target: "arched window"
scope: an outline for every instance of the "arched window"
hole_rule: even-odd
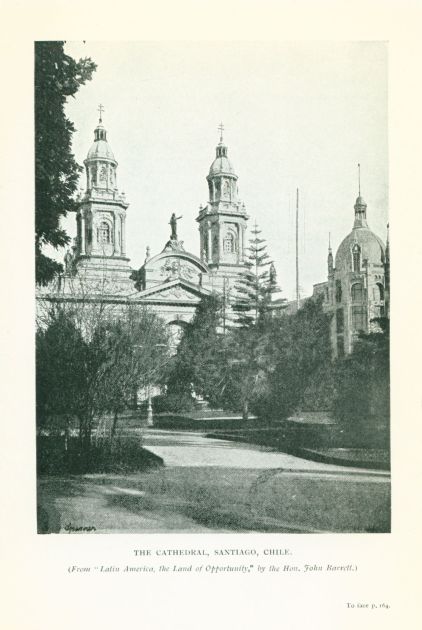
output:
[[[217,235],[214,235],[213,242],[213,253],[214,255],[218,255],[219,251],[219,239]]]
[[[110,242],[110,228],[109,224],[105,221],[104,221],[100,223],[98,231],[98,242],[101,244],[109,244]]]
[[[352,253],[353,257],[353,271],[356,272],[360,272],[361,268],[361,251],[359,245],[355,244],[353,247]]]
[[[352,302],[362,302],[363,300],[363,287],[361,283],[354,283],[351,288],[351,292]]]
[[[102,165],[100,171],[100,181],[105,183],[106,181],[107,183],[107,169],[105,165]]]
[[[233,234],[234,233],[229,232],[225,237],[223,242],[224,250],[225,253],[233,253],[235,250],[235,238]]]
[[[341,280],[337,279],[336,281],[335,290],[335,294],[336,302],[339,303],[342,301],[342,289]]]
[[[373,291],[373,297],[375,302],[383,301],[384,299],[384,288],[382,284],[378,283],[374,286]]]

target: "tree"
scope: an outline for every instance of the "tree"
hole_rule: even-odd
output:
[[[237,314],[236,322],[239,328],[232,330],[230,343],[232,356],[230,381],[232,396],[236,392],[242,407],[243,419],[247,422],[249,414],[249,404],[254,398],[263,396],[267,389],[267,372],[270,350],[268,343],[268,334],[272,316],[271,309],[271,302],[272,294],[279,290],[276,281],[275,270],[266,251],[265,240],[260,237],[261,232],[255,223],[249,243],[249,251],[244,270],[235,286],[236,294],[232,310]]]
[[[313,406],[316,398],[329,399],[331,392],[331,370],[330,315],[323,311],[322,296],[315,298],[309,298],[297,312],[291,315],[283,314],[273,320],[268,342],[272,350],[271,367],[268,386],[270,394],[260,401],[261,407],[269,417],[276,419],[285,418],[305,401]]]
[[[218,404],[222,386],[222,378],[224,357],[222,353],[223,345],[223,338],[219,330],[222,304],[219,296],[213,294],[203,298],[199,304],[192,322],[187,325],[175,356],[169,367],[166,381],[168,396],[179,396],[187,405],[192,393],[192,388],[199,394],[214,404]]]
[[[116,432],[118,415],[127,405],[135,390],[149,382],[153,370],[162,364],[163,345],[167,347],[167,336],[164,324],[156,315],[143,308],[126,304],[108,305],[98,299],[88,302],[72,297],[68,300],[62,299],[52,305],[37,332],[36,359],[37,363],[37,408],[38,426],[50,428],[58,424],[59,431],[64,427],[66,431],[71,421],[77,418],[81,452],[85,456],[89,453],[94,423],[107,413],[113,413],[112,437]]]
[[[237,315],[236,322],[243,327],[249,327],[257,323],[261,323],[268,313],[272,294],[278,291],[275,274],[275,270],[267,253],[265,239],[260,238],[261,231],[256,224],[251,231],[253,236],[249,241],[248,254],[244,269],[235,286],[236,296],[232,309]]]
[[[81,167],[76,163],[71,147],[72,135],[75,130],[73,123],[66,117],[64,108],[68,98],[75,95],[81,86],[91,79],[96,66],[88,57],[77,61],[64,53],[64,42],[35,42],[35,231],[36,283],[45,285],[62,270],[62,265],[45,255],[42,251],[43,246],[50,245],[57,249],[69,243],[69,237],[60,225],[60,220],[70,211],[76,211],[77,205],[74,196],[77,188]]]
[[[116,434],[119,414],[127,408],[141,386],[148,387],[154,382],[159,382],[167,360],[168,348],[168,337],[164,322],[145,308],[127,306],[121,319],[111,322],[96,332],[99,351],[105,353],[102,378],[97,393],[97,414],[110,412],[113,416],[111,428],[111,437]]]
[[[38,429],[48,428],[68,431],[72,417],[83,417],[83,408],[84,390],[87,378],[86,367],[84,360],[86,346],[83,337],[74,320],[65,310],[52,306],[49,312],[49,325],[45,328],[38,328],[36,334],[36,395],[37,423]]]
[[[366,334],[361,334],[354,344],[352,352],[342,359],[337,360],[335,365],[336,395],[334,402],[334,410],[336,418],[350,431],[356,434],[379,427],[384,429],[388,429],[390,409],[389,333],[388,320],[379,320],[383,330]],[[385,438],[389,431],[384,431]]]

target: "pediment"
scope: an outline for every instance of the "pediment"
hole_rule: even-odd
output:
[[[177,280],[162,283],[152,286],[132,297],[133,301],[168,303],[186,303],[197,304],[205,295],[209,295],[209,291],[199,286],[177,279]]]

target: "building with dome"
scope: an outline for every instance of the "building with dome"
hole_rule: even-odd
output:
[[[169,221],[170,233],[164,240],[163,250],[153,254],[148,246],[144,263],[137,271],[133,269],[126,254],[126,221],[129,204],[117,185],[117,163],[107,137],[101,116],[94,132],[94,141],[84,162],[86,174],[86,188],[80,197],[76,219],[77,233],[72,249],[65,254],[65,271],[52,286],[38,288],[38,301],[61,300],[100,300],[112,304],[147,306],[166,322],[175,341],[179,338],[184,326],[191,321],[202,298],[216,291],[224,296],[225,314],[230,320],[230,304],[235,296],[237,280],[245,267],[246,234],[248,217],[244,203],[239,199],[238,177],[230,160],[220,125],[220,139],[206,179],[208,186],[208,202],[200,207],[197,219],[199,230],[199,254],[187,251],[177,229],[178,218],[174,212]],[[328,255],[328,280],[314,285],[314,295],[323,294],[325,311],[333,314],[331,336],[334,357],[350,353],[358,333],[378,329],[377,318],[388,316],[389,290],[389,251],[380,238],[371,231],[367,222],[367,206],[359,191],[354,208],[355,214],[353,228],[339,246],[334,260],[330,244]],[[297,302],[274,301],[274,312],[291,313],[297,311]]]
[[[227,297],[233,295],[237,278],[245,267],[245,235],[248,217],[245,206],[238,198],[238,177],[228,157],[228,149],[223,140],[221,125],[220,141],[216,148],[216,156],[207,175],[209,197],[207,203],[201,207],[197,219],[199,226],[199,255],[187,251],[177,231],[177,218],[174,212],[170,219],[170,234],[161,251],[152,255],[148,246],[144,263],[138,271],[133,269],[126,254],[126,221],[129,204],[117,185],[117,163],[107,138],[107,133],[100,114],[99,122],[94,131],[94,141],[84,162],[86,174],[86,189],[80,196],[76,219],[77,233],[72,249],[65,254],[65,273],[54,283],[45,289],[40,287],[38,300],[77,300],[104,301],[113,304],[127,304],[147,306],[161,317],[171,328],[172,336],[178,338],[185,325],[191,321],[202,298],[216,291]]]
[[[107,279],[108,283],[107,292],[120,293],[132,290],[133,283],[130,279],[131,270],[126,253],[126,213],[128,206],[124,194],[118,191],[116,174],[117,162],[107,140],[107,134],[100,117],[99,123],[94,132],[94,141],[84,162],[86,173],[86,190],[80,201],[76,219],[77,223],[77,232],[71,268],[67,264],[67,273],[77,271],[79,276],[89,283],[94,291],[96,282],[101,290],[103,280]]]
[[[367,221],[367,205],[359,192],[354,208],[355,217],[352,231],[345,237],[339,246],[334,259],[330,243],[327,257],[328,275],[327,281],[314,286],[314,294],[324,293],[324,309],[333,315],[331,323],[331,337],[334,356],[340,357],[351,352],[354,341],[361,332],[367,333],[379,330],[379,318],[389,317],[389,248],[387,235],[387,246],[369,227]]]

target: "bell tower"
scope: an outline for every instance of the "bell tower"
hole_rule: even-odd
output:
[[[107,133],[102,121],[103,106],[99,105],[100,118],[98,124],[94,131],[94,141],[84,162],[86,174],[86,189],[81,199],[77,215],[77,233],[74,263],[74,267],[79,273],[83,273],[89,278],[105,278],[116,286],[122,281],[124,286],[129,283],[129,276],[132,271],[128,264],[129,260],[126,256],[126,213],[128,206],[124,193],[120,193],[117,187],[116,172],[118,164],[107,140]]]
[[[213,270],[217,273],[225,276],[235,274],[244,266],[245,248],[245,231],[248,217],[245,206],[238,197],[237,175],[228,157],[228,151],[223,139],[223,124],[218,127],[220,134],[220,141],[216,148],[216,157],[211,165],[207,179],[209,194],[209,200],[205,207],[201,206],[197,220],[199,224],[201,259]]]

